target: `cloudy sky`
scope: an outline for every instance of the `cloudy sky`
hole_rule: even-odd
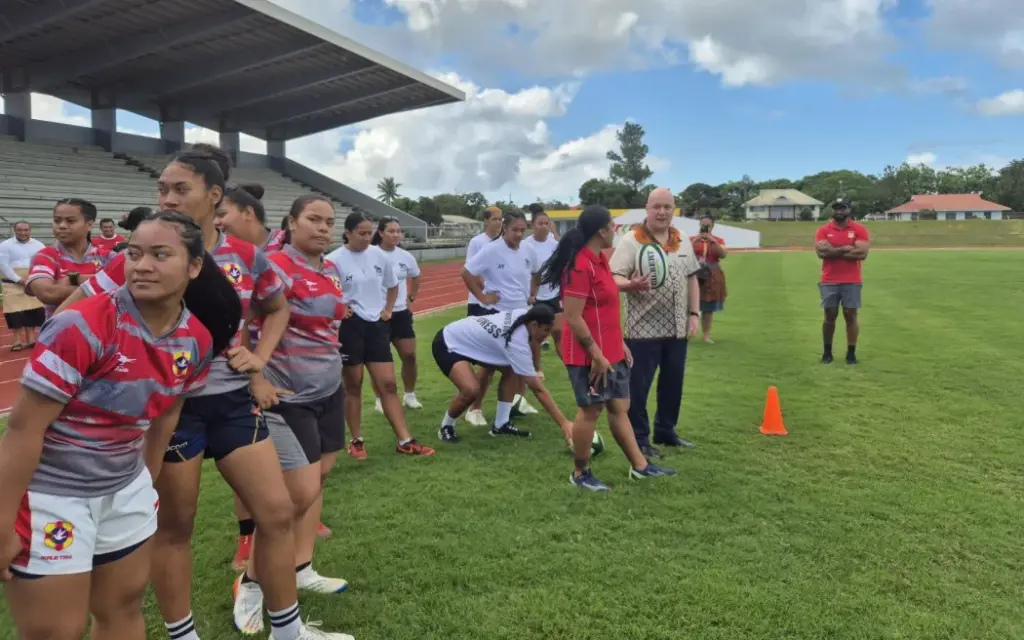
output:
[[[985,162],[996,165],[1024,153],[1024,18],[1017,0],[517,0],[274,0],[281,5],[432,74],[465,91],[467,102],[392,116],[288,143],[288,155],[369,193],[380,178],[393,175],[402,185],[403,196],[479,190],[494,198],[571,200],[584,179],[607,176],[606,150],[613,147],[615,129],[628,119],[646,128],[656,182],[678,190],[695,181],[717,183],[749,173],[755,179],[793,177],[842,166],[875,173],[888,164],[906,160],[940,166]],[[87,125],[87,112],[44,96],[34,96],[35,117]],[[155,135],[157,124],[130,114],[119,116],[119,129]],[[217,139],[213,132],[192,128],[189,139]],[[247,150],[263,151],[260,140],[244,140]]]

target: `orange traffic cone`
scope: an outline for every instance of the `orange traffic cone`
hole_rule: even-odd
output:
[[[770,386],[766,398],[763,421],[760,427],[761,433],[767,435],[789,435],[784,425],[777,388],[774,386]]]

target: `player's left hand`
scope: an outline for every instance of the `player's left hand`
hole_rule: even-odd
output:
[[[228,364],[234,370],[240,373],[246,373],[251,374],[261,372],[265,366],[265,362],[257,355],[244,347],[236,347],[227,350]]]
[[[634,363],[633,356],[630,349],[624,345],[625,361],[628,367],[632,368]]]
[[[391,319],[393,314],[392,310],[384,309],[381,313],[380,319],[385,322],[389,322]]]
[[[699,321],[699,317],[690,315],[688,321],[688,337],[693,337],[697,336],[700,330]]]

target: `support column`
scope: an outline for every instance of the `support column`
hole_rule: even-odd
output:
[[[26,137],[26,127],[32,116],[31,101],[31,94],[27,91],[12,91],[4,93],[4,105],[5,115],[10,118],[8,130],[10,135],[14,136],[21,141],[25,141]]]
[[[272,158],[286,158],[286,142],[283,140],[267,140],[267,155]]]
[[[116,102],[112,96],[102,95],[95,91],[91,97],[91,124],[93,132],[93,143],[107,151],[113,151],[113,139],[116,132]]]
[[[185,144],[185,121],[177,120],[160,121],[160,128],[161,138],[164,142],[165,151],[169,154],[174,154],[182,150]]]
[[[220,134],[220,147],[231,157],[232,166],[237,167],[239,158],[238,156],[240,149],[240,133],[236,131],[227,131],[221,130]]]

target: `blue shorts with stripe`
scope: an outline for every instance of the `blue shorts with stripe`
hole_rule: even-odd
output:
[[[269,434],[265,418],[250,393],[247,386],[222,394],[188,398],[184,403],[178,425],[165,454],[165,462],[171,463],[188,461],[201,454],[218,461],[237,450],[267,439]]]

